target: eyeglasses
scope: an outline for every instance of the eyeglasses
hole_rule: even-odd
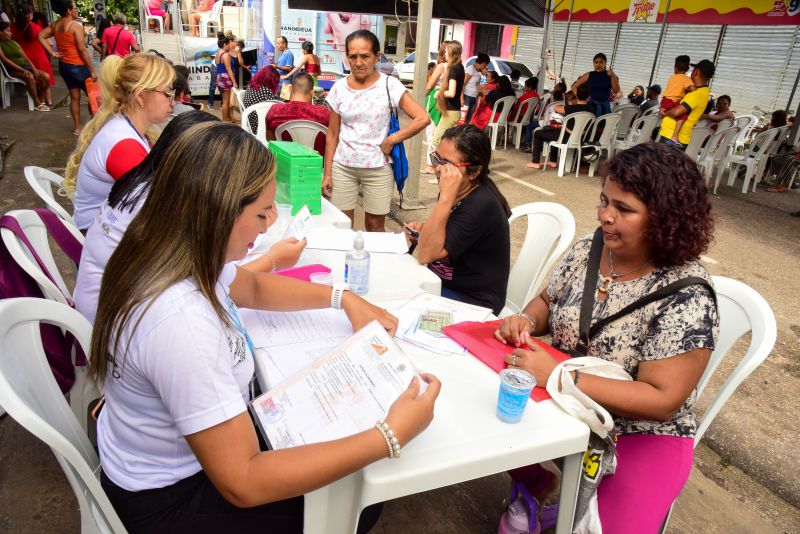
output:
[[[435,151],[430,154],[430,162],[433,167],[437,167],[441,165],[448,164],[452,165],[455,167],[467,167],[473,165],[473,164],[469,162],[461,163],[453,163],[447,160],[441,158]]]
[[[175,99],[175,91],[163,91],[155,89],[151,90],[151,91],[160,93],[165,96],[172,101],[176,100]]]

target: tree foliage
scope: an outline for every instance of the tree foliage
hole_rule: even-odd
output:
[[[138,2],[135,0],[105,0],[105,8],[107,16],[111,19],[118,10],[127,16],[127,22],[128,26],[139,26],[139,15]],[[95,2],[91,0],[74,0],[82,17],[94,23],[94,6]]]

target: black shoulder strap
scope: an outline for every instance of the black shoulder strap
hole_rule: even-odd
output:
[[[617,312],[599,321],[591,326],[589,333],[589,340],[608,324],[648,304],[662,299],[673,294],[686,287],[693,285],[698,285],[705,286],[709,290],[716,302],[716,295],[712,286],[704,279],[700,277],[687,277],[671,283],[652,292],[635,301]]]
[[[117,44],[121,34],[124,30],[124,24],[118,32],[111,50],[107,52],[106,57],[115,53],[116,47]]]
[[[599,273],[599,268],[604,241],[603,237],[602,228],[598,227],[595,232],[590,249],[581,304],[579,323],[579,332],[580,338],[576,350],[584,354],[588,352],[589,341],[591,338],[590,327],[595,299],[596,286]]]
[[[389,78],[387,75],[386,80],[386,87],[387,99],[390,111],[391,116],[393,117],[397,117],[397,111],[392,102],[389,89]]]

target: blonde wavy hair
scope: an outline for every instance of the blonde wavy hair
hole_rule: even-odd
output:
[[[62,188],[71,199],[77,189],[77,177],[82,157],[94,138],[111,117],[120,112],[124,113],[132,104],[136,96],[145,91],[152,90],[165,85],[172,85],[175,75],[174,69],[165,59],[149,54],[132,54],[117,62],[111,55],[102,62],[100,78],[103,101],[101,108],[82,130],[75,149],[68,158]],[[152,128],[147,131],[147,138],[153,144],[158,137],[158,129]]]
[[[437,95],[437,108],[444,114],[447,110],[447,103],[444,94],[448,89],[449,85],[449,72],[452,67],[461,64],[462,46],[460,42],[455,40],[453,41],[448,41],[446,45],[447,56],[448,58],[442,80],[441,89]]]

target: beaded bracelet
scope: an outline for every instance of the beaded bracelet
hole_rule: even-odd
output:
[[[386,442],[388,450],[388,458],[395,459],[400,457],[400,451],[401,447],[399,442],[393,431],[385,421],[381,420],[374,425],[379,430],[383,436]]]
[[[531,333],[532,334],[536,329],[537,324],[535,320],[527,314],[523,312],[522,312],[515,314],[518,316],[526,319],[530,322],[531,326],[530,334]]]
[[[267,258],[271,261],[272,265],[272,272],[274,272],[278,270],[277,264],[276,263],[274,259],[271,255],[270,252],[266,252],[265,254]]]

